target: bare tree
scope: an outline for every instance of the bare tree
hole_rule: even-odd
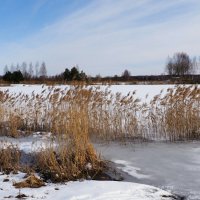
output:
[[[28,78],[27,65],[26,61],[25,63],[24,61],[21,66],[21,71],[23,75],[23,76],[25,79]]]
[[[34,71],[33,73],[33,68],[32,61],[29,65],[28,74],[29,74],[29,78],[32,78],[34,74],[33,75]]]
[[[122,76],[125,80],[129,80],[129,79],[131,75],[130,70],[129,72],[126,68],[122,74]]]
[[[39,62],[36,62],[35,67],[35,77],[38,77],[39,75]]]
[[[170,57],[167,58],[166,71],[168,75],[173,75],[174,74],[174,70],[173,63]]]
[[[198,72],[198,62],[196,57],[193,57],[192,62],[191,74],[194,74]]]
[[[16,70],[14,65],[12,64],[11,63],[10,70],[12,72],[14,72]]]
[[[44,61],[41,65],[39,73],[41,78],[42,76],[43,78],[47,76],[47,71],[45,62]]]
[[[176,53],[172,56],[174,57],[168,57],[167,63],[166,66],[166,70],[169,75],[178,75],[176,76],[184,75],[192,73],[194,69],[193,67],[193,63],[188,54],[182,52],[180,53]]]
[[[4,74],[6,74],[9,70],[7,65],[5,65],[4,70]]]
[[[17,62],[16,71],[19,71],[20,69],[20,67],[18,63]]]
[[[200,74],[200,55],[197,60],[197,69],[196,70],[197,74]]]

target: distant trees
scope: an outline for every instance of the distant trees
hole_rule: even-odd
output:
[[[3,80],[6,81],[13,83],[19,83],[24,80],[23,73],[22,75],[21,71],[15,71],[13,72],[7,71],[3,77]]]
[[[79,72],[78,66],[74,66],[76,67],[72,67],[70,71],[67,67],[65,70],[63,74],[63,76],[64,80],[69,81],[74,81],[74,80],[78,81],[82,81],[87,79],[87,76],[83,71]]]
[[[44,61],[41,65],[39,72],[40,77],[44,78],[47,77],[47,71],[45,62]]]
[[[3,79],[5,81],[11,82],[12,80],[12,73],[9,71],[8,71],[4,74]]]
[[[48,81],[83,81],[88,80],[87,76],[83,71],[79,71],[79,70],[78,66],[75,66],[70,69],[66,68],[64,72],[60,74],[52,76],[47,76],[47,68],[45,62],[41,62],[41,66],[37,61],[35,65],[31,64],[33,63],[28,64],[24,61],[21,65],[17,64],[17,66],[13,65],[13,64],[9,66],[6,65],[4,68],[4,73],[3,80],[6,81],[14,83],[18,83],[21,81],[43,81],[41,82]]]
[[[22,74],[24,79],[27,80],[33,79],[46,78],[47,76],[47,70],[45,62],[42,62],[42,63],[40,66],[38,62],[36,62],[35,67],[32,63],[32,61],[29,65],[25,62],[24,61],[21,65],[17,64],[16,66],[12,64],[9,68],[7,64],[4,68],[4,75],[8,72],[12,73],[18,71],[20,71]]]
[[[130,76],[131,76],[131,72],[126,69],[125,69],[121,76],[123,79],[124,80],[129,80]]]
[[[69,81],[70,81],[72,76],[71,75],[71,71],[67,68],[66,68],[63,74],[63,76],[64,80]]]
[[[32,62],[29,64],[28,74],[30,79],[34,76],[34,74]]]
[[[188,54],[183,52],[178,52],[173,55],[173,57],[169,57],[167,61],[166,68],[166,72],[170,75],[174,75],[178,76],[185,75],[192,73],[194,71],[194,67],[195,63],[190,58]]]
[[[4,74],[7,74],[5,73],[9,71],[7,64],[4,68]]]
[[[38,70],[39,66],[39,62],[36,62],[35,67],[35,77],[38,77],[39,75],[39,68]]]

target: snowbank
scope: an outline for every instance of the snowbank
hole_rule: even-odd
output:
[[[25,199],[41,199],[56,200],[54,199],[61,200],[170,200],[174,199],[172,195],[168,192],[162,190],[155,187],[150,186],[141,184],[124,182],[102,181],[85,181],[81,182],[77,181],[78,182],[71,182],[64,184],[54,184],[50,183],[43,187],[35,189],[25,188],[21,189],[20,193],[29,196]],[[19,189],[15,189],[12,185],[14,181],[20,181],[24,175],[23,173],[20,173],[16,175],[0,175],[0,199],[5,199],[3,198],[9,197],[10,200],[14,199],[19,194]],[[10,180],[7,183],[2,181],[6,178]]]

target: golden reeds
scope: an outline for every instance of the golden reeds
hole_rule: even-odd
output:
[[[20,153],[19,149],[15,146],[11,145],[8,145],[6,148],[2,143],[0,146],[0,171],[3,172],[8,173],[13,172],[17,172],[19,170],[20,166]]]
[[[0,134],[16,137],[22,134],[29,134],[36,131],[51,132],[55,139],[58,145],[47,150],[42,150],[38,155],[38,161],[37,170],[54,181],[71,180],[88,176],[93,176],[97,170],[102,170],[102,162],[91,144],[91,140],[97,140],[110,141],[117,140],[121,141],[134,140],[156,140],[160,139],[170,141],[200,139],[200,89],[196,86],[178,86],[174,89],[169,89],[163,97],[162,92],[155,96],[149,104],[140,102],[136,97],[135,91],[131,92],[124,96],[120,93],[113,94],[108,87],[104,90],[99,87],[94,86],[90,87],[82,85],[72,85],[66,89],[62,89],[50,86],[42,91],[41,94],[36,94],[26,95],[21,93],[17,95],[13,94],[11,96],[8,91],[0,93]],[[90,173],[84,168],[88,165],[92,165]]]

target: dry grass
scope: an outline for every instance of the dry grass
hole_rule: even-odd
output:
[[[160,101],[161,106],[160,111],[162,116],[161,119],[162,123],[162,127],[161,131],[168,137],[170,141],[183,140],[195,140],[200,138],[200,89],[196,87],[192,86],[188,87],[182,87],[178,86],[175,90],[169,90],[167,95]]]
[[[37,131],[51,132],[56,139],[57,147],[53,146],[54,140],[52,143],[52,147],[46,150],[42,150],[37,156],[37,165],[33,167],[42,174],[46,179],[50,179],[54,181],[73,180],[81,178],[85,178],[94,177],[96,173],[103,170],[104,165],[91,144],[91,140],[96,140],[111,141],[116,140],[120,141],[135,140],[144,140],[161,139],[166,141],[191,140],[200,138],[200,89],[195,86],[184,87],[179,86],[174,89],[169,89],[166,95],[162,96],[162,92],[153,98],[150,104],[143,104],[136,97],[135,92],[131,92],[125,96],[120,93],[112,94],[108,87],[103,91],[97,87],[87,87],[83,85],[71,85],[69,89],[62,90],[55,87],[48,87],[48,89],[44,89],[40,95],[33,93],[30,96],[22,94],[16,95],[10,95],[8,91],[0,94],[0,134],[15,137]],[[8,149],[8,160],[0,164],[3,169],[9,168],[9,163],[13,163],[11,151],[12,150]],[[5,154],[0,155],[5,157]]]
[[[161,93],[154,97],[150,104],[146,105],[141,103],[136,97],[135,92],[130,93],[124,96],[120,93],[112,94],[108,87],[103,91],[97,87],[90,88],[83,85],[75,85],[66,90],[63,90],[49,86],[48,89],[44,89],[40,95],[34,93],[30,96],[22,94],[17,95],[11,95],[7,92],[0,94],[1,99],[0,112],[0,134],[9,135],[14,137],[36,131],[52,132],[55,136],[77,137],[96,138],[106,140],[124,140],[132,138],[149,139],[157,139],[161,138],[173,141],[183,139],[198,139],[199,135],[200,89],[195,86],[179,86],[174,89],[169,89],[165,96],[161,98]]]
[[[47,149],[37,154],[37,160],[36,171],[38,171],[42,176],[45,180],[50,180],[54,182],[59,182],[73,180],[81,179],[82,178],[87,179],[91,179],[97,173],[102,172],[104,168],[104,164],[102,160],[97,155],[92,146],[86,147],[82,146],[82,150],[80,145],[79,143],[78,147],[71,147],[71,146],[63,148],[62,146],[62,150],[59,146],[59,150],[55,153],[54,149]]]
[[[12,145],[10,145],[6,147],[1,147],[0,150],[0,171],[3,172],[8,173],[13,172],[17,172],[19,170],[20,162],[20,152],[18,148]]]
[[[16,187],[14,188],[38,188],[46,185],[45,184],[40,178],[39,178],[34,175],[31,175],[24,180],[24,181],[12,183],[14,184],[12,185]]]

